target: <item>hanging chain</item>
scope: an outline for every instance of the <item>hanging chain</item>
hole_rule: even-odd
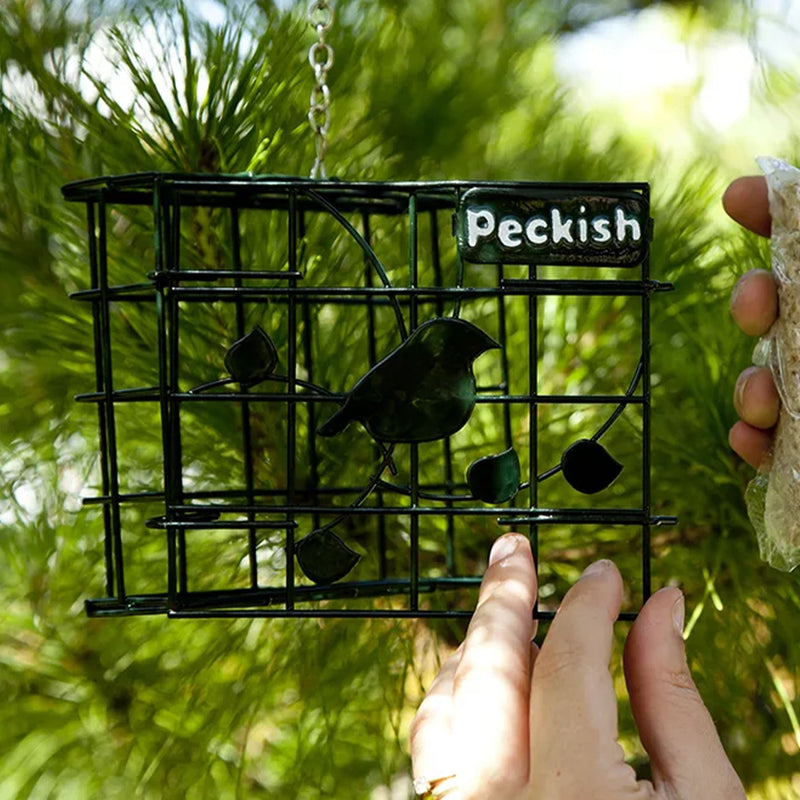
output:
[[[309,21],[316,31],[318,39],[309,49],[308,60],[314,72],[316,82],[311,92],[308,119],[315,137],[316,158],[310,174],[311,179],[327,178],[325,163],[328,145],[328,134],[330,126],[330,92],[327,82],[327,74],[334,62],[334,50],[325,40],[325,35],[332,25],[334,14],[332,4],[326,0],[316,0],[309,5],[308,17]]]

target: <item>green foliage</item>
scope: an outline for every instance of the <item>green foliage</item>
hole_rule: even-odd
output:
[[[168,622],[158,619],[86,620],[81,601],[103,591],[100,514],[77,506],[76,492],[98,483],[94,411],[71,397],[92,387],[93,362],[86,310],[66,296],[86,284],[85,227],[80,208],[61,201],[60,184],[92,175],[147,170],[307,173],[314,153],[304,114],[312,75],[304,56],[313,36],[299,9],[279,10],[274,3],[221,3],[223,22],[211,24],[174,0],[76,3],[14,0],[0,19],[0,380],[2,609],[0,641],[0,797],[364,797],[408,771],[405,733],[422,685],[430,680],[435,640],[427,626],[386,622]],[[715,206],[725,180],[714,171],[712,152],[679,177],[622,132],[600,146],[588,119],[576,119],[564,101],[553,66],[554,36],[586,23],[587,3],[496,1],[476,3],[339,0],[334,30],[332,170],[347,178],[652,179],[656,233],[651,258],[655,277],[676,282],[675,293],[653,297],[655,511],[680,515],[677,528],[655,532],[655,580],[682,583],[689,601],[689,646],[696,678],[740,774],[756,796],[789,796],[798,739],[795,666],[800,662],[798,581],[761,566],[741,498],[749,473],[727,449],[731,387],[751,348],[727,317],[727,298],[736,274],[765,261],[764,245],[719,223]],[[621,355],[640,333],[626,303],[585,299],[544,304],[547,392],[610,391],[625,383],[634,365]],[[619,532],[563,530],[552,532],[542,599],[559,597],[584,563],[599,554],[632,559]],[[238,423],[218,409],[197,404],[196,422],[183,445],[212,485],[230,473],[230,441]],[[187,329],[186,381],[217,380],[232,327],[224,309],[208,304]],[[155,326],[146,309],[125,309],[111,320],[129,344],[113,352],[131,386],[154,383]],[[149,412],[132,412],[119,422],[130,448],[122,453],[129,488],[158,488],[160,442]],[[112,262],[120,283],[141,281],[153,257],[146,217],[117,218]],[[186,210],[185,259],[194,267],[227,261],[225,222],[206,211]],[[143,531],[128,549],[132,572],[144,586],[164,580],[160,541],[142,526],[152,507],[131,511],[130,527]],[[334,281],[337,265],[360,255],[338,228],[321,226],[308,236],[308,254],[324,241],[330,261],[315,264],[313,281]],[[322,385],[364,373],[358,358],[321,340],[314,355]],[[243,215],[249,258],[285,260],[269,248],[278,224]],[[206,580],[237,575],[238,561],[218,558],[217,541],[195,553]],[[478,456],[497,421],[476,413],[480,426],[458,441],[464,468]],[[470,562],[480,570],[495,529],[465,531]],[[375,464],[369,442],[352,447],[352,470],[363,477]],[[622,739],[636,763],[643,758],[629,714],[622,710]],[[618,456],[636,425],[612,429],[602,443]],[[256,434],[265,453],[284,446],[277,426],[264,425]],[[522,311],[510,320],[509,351],[524,342]],[[422,539],[423,555],[440,547],[441,532],[433,528]],[[591,3],[604,15],[643,4]],[[493,309],[487,306],[472,320],[492,332]],[[378,344],[385,353],[394,346],[390,319]],[[364,320],[339,318],[329,322],[356,332]],[[431,447],[421,466],[435,470],[440,455]],[[407,239],[388,223],[375,237]],[[250,329],[276,310],[265,308],[246,321]],[[542,421],[556,431],[569,428],[564,416]],[[400,251],[387,268],[403,269]],[[556,448],[541,457],[558,463]]]

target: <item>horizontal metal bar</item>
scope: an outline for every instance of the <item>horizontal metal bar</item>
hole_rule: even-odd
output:
[[[660,515],[656,516],[648,516],[639,511],[637,518],[631,518],[623,523],[613,520],[610,515],[612,510],[594,510],[588,509],[569,512],[559,510],[557,520],[547,518],[546,512],[540,511],[534,514],[511,517],[502,517],[498,519],[498,525],[509,525],[540,524],[554,521],[567,524],[629,524],[647,524],[655,526],[676,525],[679,519],[675,516]]]
[[[460,618],[469,619],[473,616],[473,611],[444,610],[440,611],[430,610],[357,609],[349,610],[320,609],[310,610],[297,609],[289,610],[277,610],[254,609],[240,611],[236,610],[170,611],[167,616],[174,619],[223,618],[381,618],[415,618],[439,619],[446,618]],[[555,611],[535,611],[532,616],[536,620],[549,621],[555,618]],[[638,615],[636,612],[621,612],[617,618],[618,622],[634,622]]]
[[[532,288],[538,291],[526,291],[525,294],[548,295],[641,295],[674,290],[674,284],[650,279],[641,281],[609,279],[605,280],[565,280],[561,279],[549,280],[545,279],[533,280],[505,278],[501,283],[500,288],[503,294],[516,294],[519,289]],[[608,265],[599,265],[585,264],[584,266],[595,269],[608,268]]]
[[[124,600],[112,597],[108,598],[88,599],[84,601],[84,606],[87,616],[92,617],[119,616],[146,615],[163,615],[168,613],[169,607],[166,594],[152,595],[127,595]]]
[[[279,301],[285,298],[303,296],[308,300],[334,304],[348,304],[361,302],[360,298],[369,297],[375,304],[387,304],[390,297],[396,297],[401,301],[407,297],[416,297],[422,302],[445,298],[483,299],[489,297],[514,296],[638,296],[674,289],[673,284],[656,281],[633,281],[599,280],[567,281],[555,279],[551,280],[507,282],[498,287],[451,287],[421,286],[413,288],[403,286],[385,287],[270,287],[209,286],[197,287],[173,286],[172,291],[180,295],[182,300],[199,302],[274,299]],[[128,286],[109,287],[107,298],[119,301],[149,301],[155,298],[156,287],[145,285],[146,290]],[[74,291],[69,297],[80,302],[101,299],[101,292],[98,288]],[[284,272],[287,277],[298,277]],[[164,279],[162,283],[173,283]]]
[[[233,392],[212,392],[194,393],[188,392],[166,393],[170,399],[185,402],[232,402],[245,400],[249,402],[324,403],[343,402],[347,395],[341,393],[326,395],[311,393],[245,393]],[[645,398],[641,395],[610,394],[596,395],[573,395],[535,394],[533,395],[478,395],[475,401],[479,404],[527,404],[533,402],[544,404],[644,404]],[[112,400],[119,403],[155,402],[160,399],[154,386],[141,389],[118,390],[110,393]],[[87,402],[106,403],[107,393],[93,392],[76,395],[74,399],[78,402]]]
[[[149,301],[154,299],[156,295],[156,287],[153,283],[129,284],[128,285],[110,286],[105,289],[90,289],[80,290],[70,293],[70,299],[84,302],[101,299],[133,301]]]
[[[193,492],[187,491],[182,494],[183,501],[199,499],[245,498],[249,495],[256,497],[285,497],[287,493],[286,489],[260,490],[251,491],[244,490],[229,490]],[[305,488],[296,486],[292,494],[297,496],[339,495],[345,493],[356,495],[363,491],[363,485],[353,486],[317,487]],[[120,494],[116,496],[120,503],[143,502],[151,502],[155,500],[164,500],[165,496],[164,491],[145,491],[134,493]],[[431,491],[447,489],[467,489],[467,484],[463,480],[450,483],[420,483],[420,491]],[[82,505],[102,505],[111,503],[113,498],[107,494],[83,498]],[[189,506],[193,511],[198,507]]]
[[[567,280],[555,279],[551,280],[536,280],[507,283],[499,287],[439,287],[433,286],[405,287],[211,287],[174,287],[172,291],[184,301],[208,302],[209,300],[268,299],[285,295],[320,300],[344,296],[349,297],[386,297],[390,296],[423,298],[428,297],[469,299],[506,296],[547,296],[558,295],[591,296],[624,295],[639,296],[672,288],[672,284],[649,280],[644,281],[628,280]]]
[[[470,188],[483,188],[516,191],[521,188],[538,190],[542,192],[601,192],[605,194],[621,194],[627,192],[648,192],[649,185],[645,182],[571,182],[466,181],[462,180],[440,181],[398,181],[394,182],[315,180],[295,176],[261,175],[249,173],[215,174],[191,173],[163,173],[150,171],[112,176],[100,176],[69,183],[62,187],[63,196],[69,201],[89,202],[104,197],[107,203],[118,203],[121,195],[128,202],[136,201],[148,205],[152,203],[152,192],[156,182],[160,184],[165,201],[169,203],[169,190],[173,188],[180,190],[182,203],[187,192],[249,195],[279,191],[286,195],[294,193],[302,197],[304,188],[311,189],[322,196],[339,198],[351,195],[378,199],[397,194],[403,195],[414,194],[423,201],[432,195],[455,202],[459,191]]]
[[[141,402],[145,401],[150,402],[160,399],[159,390],[159,386],[149,386],[145,387],[135,387],[124,389],[118,389],[114,390],[109,393],[103,392],[91,392],[75,395],[73,399],[77,402],[96,402],[101,403],[106,401],[109,394],[114,402]]]
[[[161,516],[147,521],[147,527],[157,530],[175,529],[194,530],[267,528],[282,529],[297,527],[297,523],[283,520],[268,520],[261,522],[249,520],[219,520],[220,515],[291,514],[298,516],[318,515],[335,516],[376,516],[383,517],[413,514],[424,516],[443,513],[441,506],[380,506],[343,507],[288,505],[279,506],[211,503],[173,506],[169,509],[177,516],[187,514],[187,518],[168,521]],[[461,516],[498,516],[499,525],[518,525],[534,523],[649,525],[664,526],[677,524],[677,517],[668,515],[646,515],[642,509],[544,509],[479,507],[448,508],[446,513]],[[123,494],[118,497],[119,504],[164,501],[164,492],[143,492],[134,494]],[[349,492],[356,496],[362,487],[333,487],[294,493],[310,495],[336,495]],[[111,505],[114,501],[110,496],[95,496],[83,499],[83,505]],[[240,498],[246,496],[244,491],[204,493],[207,498]],[[256,497],[285,497],[286,492],[274,490],[257,492]],[[438,485],[420,484],[420,491],[423,498],[425,493],[442,487]],[[205,520],[191,517],[203,513],[216,514],[218,518]],[[437,502],[459,502],[460,498],[450,497]],[[465,484],[456,484],[451,489],[466,488]],[[188,492],[184,499],[190,499]]]
[[[301,279],[305,276],[301,271],[273,270],[191,270],[182,269],[168,270],[148,273],[148,277],[157,282],[164,285],[186,281],[234,279],[273,279],[282,280]]]
[[[489,516],[505,513],[513,516],[499,516],[497,522],[503,526],[546,523],[581,524],[608,524],[670,526],[678,523],[677,517],[670,515],[646,515],[643,511],[635,509],[618,510],[614,509],[540,509],[535,513],[523,508],[462,508],[454,507],[447,510],[447,514]],[[217,504],[175,506],[170,509],[176,514],[196,515],[203,512],[217,514],[279,514],[291,513],[297,516],[310,515],[372,515],[382,517],[415,513],[423,516],[443,512],[440,506],[418,506],[415,510],[408,506],[330,507],[246,505],[242,504],[225,505]],[[188,518],[168,521],[159,517],[148,521],[147,527],[158,530],[177,528],[189,530],[232,529],[248,529],[252,527],[276,529],[297,528],[297,522],[236,520],[230,521],[216,519],[202,520]],[[120,494],[118,500],[120,504],[130,503],[164,501],[164,492],[142,492],[133,494]],[[309,495],[336,495],[349,492],[356,496],[362,487],[334,487],[294,492]],[[107,495],[83,498],[82,503],[87,506],[112,504],[115,500]],[[206,493],[207,498],[229,497],[233,499],[244,497],[246,492]],[[286,492],[274,490],[257,492],[256,497],[285,497]],[[443,487],[439,485],[420,484],[422,499],[426,493]],[[459,502],[459,497],[449,497],[437,502]],[[466,489],[465,484],[456,484],[449,489]]]
[[[442,189],[468,188],[474,186],[483,188],[516,189],[522,187],[563,190],[643,191],[649,188],[649,183],[632,181],[587,181],[583,182],[483,180],[479,181],[459,180],[409,181],[342,181],[336,178],[323,180],[290,175],[260,174],[250,172],[228,173],[194,173],[143,171],[118,175],[99,176],[66,183],[62,190],[65,195],[83,188],[96,186],[110,188],[116,186],[136,186],[151,189],[157,179],[164,185],[215,187],[235,185],[259,187],[271,186],[289,188],[300,188],[306,186],[321,194],[332,191],[339,193],[346,190],[401,191],[415,191],[431,188]]]
[[[145,491],[135,493],[119,494],[114,498],[107,495],[100,495],[82,498],[82,505],[86,506],[97,505],[107,505],[112,503],[115,499],[121,503],[144,502],[151,502],[164,499],[165,495],[163,491]]]
[[[87,600],[85,605],[88,616],[117,616],[165,614],[173,618],[296,617],[387,618],[468,618],[472,616],[472,610],[387,608],[342,609],[322,608],[306,609],[264,606],[271,602],[284,603],[286,594],[285,586],[275,589],[247,589],[222,592],[201,592],[177,594],[175,607],[171,608],[168,594],[128,595],[124,601],[113,597]],[[411,581],[403,579],[385,580],[332,585],[327,587],[307,586],[294,587],[296,599],[301,602],[408,595]],[[426,594],[440,590],[455,590],[480,586],[481,576],[466,576],[462,578],[420,578],[419,591]],[[555,611],[535,609],[533,617],[540,620],[552,620],[555,615]],[[637,613],[625,611],[618,616],[619,621],[635,620]]]
[[[229,521],[180,519],[176,520],[169,520],[162,517],[146,520],[145,527],[155,530],[247,530],[293,530],[300,526],[296,521],[254,520],[237,520]]]
[[[292,619],[296,618],[385,619],[470,619],[474,613],[470,610],[380,609],[332,609],[328,608],[314,609],[255,608],[233,609],[208,608],[202,609],[174,610],[149,607],[145,608],[117,606],[103,601],[89,600],[85,604],[87,616],[94,617],[107,617],[164,614],[172,619],[218,619],[259,618]],[[536,611],[532,615],[533,619],[541,621],[551,621],[555,616],[555,611]],[[635,612],[621,612],[617,618],[617,622],[633,622],[639,615]]]
[[[269,609],[257,608],[240,610],[224,609],[180,610],[167,612],[167,616],[174,619],[197,619],[268,618],[328,618],[377,619],[457,618],[470,619],[473,611],[446,610],[434,611],[399,609],[332,609],[328,608],[316,609]]]
[[[614,525],[673,524],[678,520],[674,517],[654,517],[647,514],[641,509],[591,509],[500,507],[455,506],[447,509],[447,514],[454,516],[500,516],[498,523],[502,525],[528,523],[545,524],[605,524]],[[382,517],[412,515],[423,516],[442,515],[442,506],[352,506],[248,505],[210,505],[174,505],[169,510],[174,513],[198,514],[205,511],[223,514],[281,514],[292,514],[300,517],[312,515],[357,517],[362,516]],[[235,526],[222,520],[204,522],[190,519],[166,521],[154,520],[152,527],[156,529],[179,528],[190,530],[215,529],[227,529]],[[254,524],[241,520],[242,528]]]
[[[176,605],[172,610],[194,608],[244,606],[262,606],[275,603],[284,604],[286,599],[286,586],[202,591],[178,593],[175,599]],[[325,586],[301,585],[294,587],[295,598],[304,602],[314,602],[333,599],[346,599],[404,595],[409,593],[411,582],[404,578],[390,578],[382,580],[337,583]],[[141,595],[129,595],[122,599],[110,597],[86,601],[92,604],[94,608],[121,611],[125,609],[157,609],[163,613],[171,609],[168,593],[154,593]],[[440,590],[450,590],[478,586],[482,580],[481,576],[439,576],[419,579],[420,590],[428,593]]]

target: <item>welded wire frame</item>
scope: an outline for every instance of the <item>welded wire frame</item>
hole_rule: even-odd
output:
[[[515,270],[499,264],[485,267],[486,281],[470,286],[454,240],[446,258],[455,263],[456,276],[444,276],[442,245],[451,232],[442,229],[466,192],[477,187],[511,193],[524,189],[636,193],[649,208],[648,184],[390,183],[345,182],[248,175],[215,176],[148,173],[88,180],[64,186],[64,197],[86,206],[90,286],[73,295],[91,308],[96,365],[94,390],[76,398],[96,405],[99,425],[100,491],[84,503],[102,509],[107,596],[86,602],[88,615],[167,614],[174,617],[247,616],[468,617],[472,608],[431,605],[425,598],[480,584],[480,574],[464,574],[459,560],[459,526],[486,519],[527,533],[537,556],[541,529],[554,525],[605,526],[632,530],[640,553],[642,600],[650,596],[650,528],[676,520],[652,513],[651,478],[650,302],[652,294],[672,287],[650,278],[649,253],[633,269],[560,277],[537,263]],[[376,446],[370,497],[348,504],[364,487],[323,477],[321,450],[313,433],[342,391],[309,391],[316,378],[314,326],[322,308],[347,306],[364,315],[369,366],[379,362],[380,319],[389,318],[403,336],[427,318],[465,311],[487,300],[495,304],[492,326],[500,344],[500,381],[481,388],[477,405],[495,408],[501,420],[498,447],[524,449],[525,481],[515,499],[497,508],[469,498],[453,466],[453,445],[448,437],[439,444],[439,479],[422,478],[419,444],[402,447],[402,485],[378,469],[382,451]],[[540,299],[547,297],[628,297],[639,303],[639,359],[626,391],[588,395],[540,393]],[[540,410],[544,407],[609,406],[613,411],[591,437],[597,440],[629,409],[640,417],[639,502],[624,508],[583,503],[580,494],[570,506],[542,507],[539,486],[560,470],[558,465],[539,463]],[[248,314],[261,303],[281,310],[283,382],[195,391],[182,375],[181,337],[187,315],[202,304],[232,311],[231,340],[246,335]],[[373,529],[370,576],[324,585],[311,584],[299,575],[294,555],[299,536],[341,517],[347,526],[364,520]],[[186,479],[184,453],[187,419],[197,407],[234,410],[236,438],[230,445],[241,457],[243,480],[240,485],[197,489]],[[112,318],[128,305],[151,308],[157,330],[157,384],[119,387],[113,356]],[[118,415],[130,406],[147,407],[159,421],[164,480],[157,486],[131,492],[122,488]],[[248,585],[208,589],[192,585],[192,542],[222,532],[242,532]],[[162,509],[147,519],[146,529],[164,537],[163,589],[141,592],[125,576],[132,532],[125,527],[125,511],[139,504]],[[315,285],[309,278],[308,232],[322,219],[333,220],[364,256],[339,285]],[[108,252],[117,219],[127,209],[147,210],[152,226],[152,261],[136,282],[116,283]],[[196,269],[183,261],[187,209],[212,211],[223,221],[230,262]],[[242,215],[278,213],[282,234],[280,268],[260,269],[242,261]],[[374,227],[390,217],[406,221],[407,267],[403,281],[388,279],[372,241]],[[281,419],[280,485],[263,486],[258,479],[257,429],[266,410]],[[444,525],[440,571],[420,572],[420,533],[433,519]],[[508,352],[506,315],[511,303],[525,310],[527,347],[524,354]],[[280,580],[265,581],[261,563],[265,541],[284,554]],[[403,557],[391,556],[390,529],[403,519]],[[523,417],[528,436],[522,443],[511,419]],[[524,376],[524,390],[510,391],[517,372]],[[420,242],[420,219],[425,217],[429,241]],[[547,619],[552,612],[538,609],[536,616]],[[420,258],[428,271],[420,281]]]

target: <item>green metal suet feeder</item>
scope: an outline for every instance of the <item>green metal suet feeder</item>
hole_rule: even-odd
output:
[[[651,380],[650,307],[652,295],[672,287],[651,279],[649,188],[646,183],[363,182],[271,176],[144,173],[91,179],[64,186],[65,199],[86,205],[89,286],[73,295],[91,310],[96,364],[95,386],[77,400],[97,406],[101,486],[85,503],[100,508],[104,524],[105,597],[86,601],[89,616],[164,614],[174,617],[467,617],[472,611],[462,596],[480,583],[481,562],[500,526],[529,534],[540,570],[548,564],[550,532],[616,530],[627,551],[638,551],[637,600],[650,596],[650,528],[676,520],[653,512],[650,475]],[[550,317],[556,308],[579,315],[588,303],[604,305],[620,330],[619,346],[582,392],[552,375]],[[152,341],[147,375],[131,376],[129,353]],[[553,615],[544,603],[534,611],[542,619]],[[560,342],[578,352],[582,341]]]

